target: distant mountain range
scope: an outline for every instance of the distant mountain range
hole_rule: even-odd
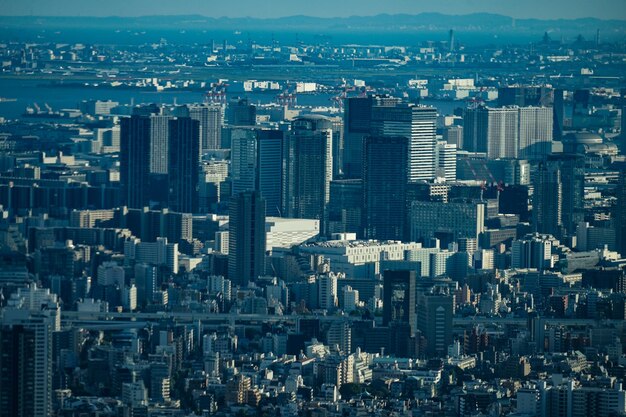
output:
[[[500,31],[527,32],[552,31],[585,33],[599,29],[605,34],[622,35],[626,32],[626,20],[603,20],[594,18],[549,20],[531,19],[515,19],[503,15],[484,13],[461,15],[448,15],[436,13],[422,13],[417,15],[399,14],[394,15],[384,14],[372,16],[356,16],[340,18],[322,18],[299,15],[295,16],[265,19],[253,18],[215,18],[197,15],[126,17],[60,17],[38,16],[0,16],[0,29],[74,28],[109,29],[177,29],[181,30],[206,29],[233,30],[324,31],[340,32],[345,31],[400,31],[421,32],[453,29],[461,31]]]

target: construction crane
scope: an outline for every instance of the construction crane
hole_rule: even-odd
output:
[[[216,83],[211,83],[210,90],[205,93],[205,102],[212,104],[225,104],[227,100],[227,93],[226,95],[228,84],[224,82],[218,82]]]

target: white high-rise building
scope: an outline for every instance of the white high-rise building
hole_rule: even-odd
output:
[[[358,307],[359,301],[359,291],[353,288],[346,284],[342,291],[342,303],[344,312],[349,312],[354,311]]]
[[[518,109],[519,113],[519,148],[518,157],[528,159],[539,159],[551,152],[551,143],[553,139],[553,109],[549,107],[523,107]]]
[[[451,144],[444,141],[438,141],[436,149],[437,159],[437,172],[436,174],[437,178],[443,178],[445,181],[450,182],[456,181],[457,148],[455,144]]]
[[[330,310],[334,310],[337,306],[338,299],[337,296],[337,275],[331,272],[317,276],[318,292],[318,297],[319,307],[323,309]]]
[[[189,115],[191,118],[200,122],[200,141],[201,153],[221,148],[221,132],[224,116],[224,110],[223,106],[217,105],[208,106],[204,105],[202,106],[193,106],[189,108]]]

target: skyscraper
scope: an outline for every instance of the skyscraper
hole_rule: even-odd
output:
[[[426,355],[430,357],[435,356],[445,356],[448,347],[452,342],[452,322],[454,311],[454,297],[446,292],[442,288],[438,291],[432,290],[428,292],[419,293],[417,296],[417,329],[421,331],[426,340]]]
[[[329,215],[328,218],[328,233],[342,233],[347,232],[356,233],[358,238],[362,237],[362,218],[363,196],[363,182],[359,179],[344,179],[342,180],[333,180],[330,185]]]
[[[553,139],[553,109],[546,107],[522,107],[518,109],[519,113],[519,148],[518,157],[526,159],[539,159],[543,158],[551,152],[551,143]]]
[[[264,274],[265,268],[266,233],[265,228],[265,201],[257,191],[245,191],[231,198],[229,217],[229,239],[228,274],[231,281],[241,286],[247,286],[249,282],[256,281],[257,277]]]
[[[255,187],[266,201],[266,212],[267,216],[281,216],[282,171],[283,171],[282,157],[283,149],[283,132],[279,130],[261,129],[257,129],[257,171]]]
[[[310,115],[295,119],[292,123],[292,130],[286,137],[283,152],[283,185],[282,196],[283,213],[284,217],[319,219],[323,233],[326,233],[327,213],[327,207],[329,200],[330,182],[332,178],[332,125],[329,119],[322,116]]]
[[[405,137],[409,139],[408,146],[408,181],[431,180],[435,178],[437,164],[436,159],[436,124],[437,112],[435,108],[413,105],[399,104],[393,107],[385,106],[373,106],[372,111],[371,130],[372,136]]]
[[[169,208],[175,211],[187,213],[198,213],[199,195],[200,157],[200,122],[187,117],[179,117],[169,121],[169,154],[168,175],[169,191],[168,196]]]
[[[267,216],[281,216],[282,165],[283,131],[248,127],[236,127],[231,130],[231,167],[232,193],[237,194],[241,192],[258,190],[266,201]]]
[[[626,257],[626,164],[622,164],[619,168],[621,174],[616,190],[617,203],[614,207],[613,222],[615,229],[616,237],[617,251],[624,257]]]
[[[223,122],[223,115],[224,111],[222,106],[216,105],[204,105],[200,106],[193,106],[189,107],[189,115],[192,119],[200,121],[200,152],[203,153],[212,150],[221,148],[221,133]]]
[[[52,333],[60,329],[60,310],[56,296],[47,289],[39,289],[33,283],[28,289],[20,288],[17,293],[12,294],[12,306],[4,310],[1,324],[0,342],[0,416],[20,416],[47,417],[52,414]]]
[[[485,152],[490,159],[507,158],[531,158],[538,159],[544,157],[551,151],[551,143],[553,136],[553,130],[552,109],[545,107],[520,107],[514,106],[495,108],[480,106],[479,107],[467,109],[464,115],[464,128],[463,149],[472,152]]]
[[[411,331],[412,336],[417,329],[416,302],[416,272],[412,270],[388,270],[383,272],[383,325],[387,326],[391,324],[398,323],[409,324]]]
[[[464,117],[464,135],[463,144],[466,150],[473,152],[483,152],[487,153],[487,157],[492,159],[503,158],[516,158],[518,155],[519,139],[518,124],[518,109],[513,107],[501,108],[492,108],[481,106],[470,109],[466,109]]]
[[[344,123],[343,126],[344,131],[343,164],[344,177],[348,179],[361,178],[362,174],[363,155],[362,153],[364,137],[371,134],[371,126],[372,108],[374,105],[379,106],[394,106],[400,102],[400,99],[395,97],[374,95],[363,97],[351,97],[345,99]]]
[[[146,206],[149,199],[150,162],[151,142],[151,121],[149,117],[133,116],[130,118],[121,119],[120,149],[120,178],[123,188],[124,200],[129,207],[138,208]]]
[[[442,178],[449,182],[456,181],[457,148],[457,145],[453,143],[449,143],[445,141],[438,141],[436,149],[437,161],[437,170],[436,174],[437,178]]]
[[[370,137],[365,138],[364,150],[363,183],[363,219],[364,235],[366,239],[389,240],[404,240],[406,229],[406,193],[408,178],[408,139],[404,137]]]
[[[242,99],[235,99],[230,102],[228,106],[228,124],[232,126],[252,126],[256,125],[256,106],[249,104],[249,100],[244,98]]]
[[[162,109],[158,107],[146,106],[134,109],[134,114],[129,118],[121,119],[120,144],[120,180],[123,187],[124,200],[129,207],[140,208],[149,205],[150,197],[155,194],[151,192],[160,179],[167,177],[169,161],[169,123],[171,117],[162,114]],[[161,195],[163,201],[167,202],[167,196]]]
[[[535,230],[540,233],[548,233],[560,238],[573,235],[577,224],[584,220],[584,158],[580,155],[572,154],[548,155],[547,161],[540,162],[536,176],[533,199],[533,222]]]

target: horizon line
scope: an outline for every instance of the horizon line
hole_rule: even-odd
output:
[[[461,14],[453,14],[438,12],[420,12],[418,13],[383,13],[343,16],[320,16],[299,14],[271,17],[237,16],[236,17],[223,15],[221,16],[210,16],[198,13],[184,14],[157,14],[135,15],[130,16],[110,15],[105,16],[91,15],[27,15],[23,14],[17,15],[4,15],[0,14],[0,18],[67,18],[110,19],[114,18],[119,19],[131,19],[165,17],[198,17],[217,20],[224,19],[243,19],[262,20],[267,21],[272,20],[294,18],[298,17],[303,18],[311,18],[323,20],[363,18],[383,16],[403,16],[414,17],[424,15],[437,15],[447,17],[465,17],[483,15],[502,17],[517,21],[563,21],[594,20],[606,22],[626,22],[626,19],[594,17],[593,16],[570,18],[545,18],[529,17],[519,18],[504,14],[488,12],[476,12]]]

